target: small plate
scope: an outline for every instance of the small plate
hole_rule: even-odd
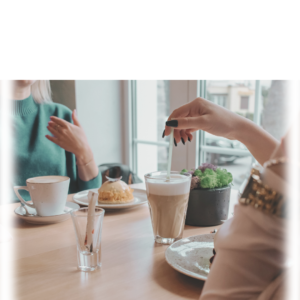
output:
[[[210,263],[209,260],[213,255],[214,242],[214,238],[215,234],[204,234],[202,235],[194,236],[187,238],[182,239],[174,243],[168,247],[165,253],[165,257],[168,264],[176,270],[188,276],[201,280],[206,280],[209,272],[210,271],[209,267]]]
[[[59,223],[64,221],[70,218],[70,211],[81,208],[80,207],[80,206],[76,204],[71,202],[67,202],[63,213],[59,215],[51,216],[46,216],[30,215],[26,215],[25,209],[21,206],[17,207],[14,211],[17,216],[22,219],[29,223],[34,224],[50,224]],[[31,208],[29,212],[31,213],[36,210]]]
[[[121,204],[106,204],[100,203],[95,206],[100,207],[106,209],[126,209],[131,208],[147,203],[147,198],[146,191],[142,190],[134,190],[133,195],[134,197],[134,201],[129,203]],[[75,202],[81,205],[88,206],[88,194],[89,190],[85,190],[75,194],[73,197],[74,202]],[[89,189],[92,191],[98,193],[98,189]]]

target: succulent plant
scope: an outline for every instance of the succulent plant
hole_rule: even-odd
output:
[[[180,174],[190,174],[192,175],[191,184],[191,189],[200,188],[206,189],[219,188],[226,186],[232,183],[233,179],[232,174],[225,169],[218,168],[218,167],[209,163],[204,163],[197,168],[199,169],[188,171],[187,169],[183,169]]]
[[[203,172],[208,168],[214,170],[212,171],[216,171],[217,167],[217,166],[214,165],[209,163],[204,163],[197,168]]]

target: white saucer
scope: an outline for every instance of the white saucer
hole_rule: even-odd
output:
[[[210,263],[209,260],[213,255],[214,242],[214,238],[215,234],[204,234],[202,235],[194,236],[187,238],[182,239],[174,243],[168,247],[165,253],[165,258],[169,265],[178,271],[188,276],[201,280],[206,280],[209,272],[210,271],[209,267]]]
[[[131,208],[147,203],[147,198],[146,191],[142,190],[134,190],[133,195],[135,200],[129,203],[121,204],[106,204],[100,203],[95,206],[100,207],[106,209],[126,209]],[[88,194],[89,190],[85,190],[75,194],[73,197],[74,202],[75,202],[81,205],[88,206]],[[97,193],[99,189],[89,189],[92,191]]]
[[[64,221],[70,218],[70,211],[81,208],[80,207],[80,206],[76,204],[71,202],[67,202],[63,213],[59,215],[51,216],[43,217],[45,216],[31,215],[27,216],[24,207],[22,206],[17,207],[14,211],[17,216],[22,219],[29,223],[36,224],[48,224],[59,223]],[[36,213],[35,209],[29,208],[27,205],[28,212],[31,213]]]

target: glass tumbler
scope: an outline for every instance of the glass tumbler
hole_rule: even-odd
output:
[[[169,179],[167,179],[167,172],[155,172],[146,174],[145,179],[147,195],[152,224],[155,242],[163,244],[170,244],[182,238],[185,222],[188,203],[189,199],[191,180],[191,174],[180,174],[180,172],[172,171]]]
[[[104,214],[105,213],[104,209],[96,207],[94,216],[93,221],[93,231],[90,245],[86,245],[87,238],[87,225],[88,207],[86,208],[79,208],[81,209],[71,211],[71,215],[75,231],[77,243],[77,249],[78,269],[82,271],[93,271],[96,269],[101,267],[101,246],[102,226]]]

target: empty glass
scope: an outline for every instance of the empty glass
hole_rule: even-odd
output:
[[[71,212],[73,222],[76,236],[77,244],[78,269],[82,271],[93,271],[96,269],[101,267],[101,247],[102,225],[103,219],[105,211],[103,209],[96,207],[95,212],[93,219],[93,229],[92,236],[90,244],[87,244],[87,224],[88,208],[82,208]]]

